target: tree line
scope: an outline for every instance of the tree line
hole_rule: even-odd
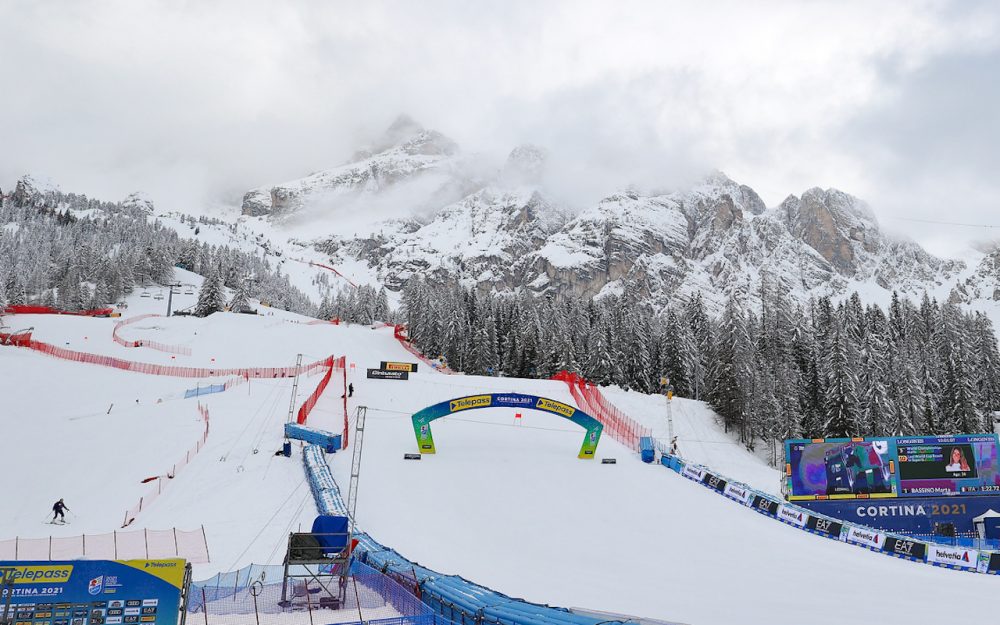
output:
[[[472,374],[546,378],[565,368],[598,383],[649,393],[661,391],[661,378],[667,378],[678,396],[706,400],[749,450],[763,442],[777,458],[776,442],[786,438],[975,433],[992,430],[992,413],[1000,409],[1000,356],[992,323],[984,314],[964,312],[953,302],[940,303],[925,294],[918,305],[894,293],[888,309],[862,304],[857,292],[837,303],[827,296],[797,305],[783,289],[762,287],[761,305],[749,310],[737,299],[728,299],[720,315],[711,315],[700,295],[658,312],[628,294],[594,300],[565,296],[497,295],[457,286],[437,286],[415,278],[404,286],[401,312],[411,339],[426,355],[442,358],[452,369]]]
[[[177,232],[151,217],[148,205],[135,202],[103,202],[80,195],[49,191],[27,195],[11,194],[0,199],[0,253],[0,307],[10,304],[38,304],[64,310],[77,310],[103,307],[116,302],[139,287],[170,283],[175,266],[190,270],[234,291],[243,298],[252,297],[267,302],[272,306],[311,315],[316,313],[316,305],[266,258],[225,246],[218,246],[179,237]],[[191,217],[189,227],[195,231],[199,227]]]

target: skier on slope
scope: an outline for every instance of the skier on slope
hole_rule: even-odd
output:
[[[348,397],[353,397],[354,390],[353,383],[348,384]]]
[[[53,505],[52,509],[54,513],[53,518],[51,522],[55,524],[57,517],[64,523],[66,522],[65,519],[64,511],[69,509],[65,504],[62,498]]]

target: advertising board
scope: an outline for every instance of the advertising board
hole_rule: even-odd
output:
[[[776,517],[778,509],[781,505],[779,503],[761,495],[754,495],[754,498],[751,507],[758,511],[773,517]]]
[[[790,492],[789,500],[799,500],[823,498],[891,497],[896,495],[896,485],[894,477],[894,449],[891,439],[881,438],[877,439],[820,439],[808,441],[800,440],[786,441],[786,476]]]
[[[369,368],[367,371],[367,378],[370,379],[397,380],[408,380],[410,374],[406,371],[393,370],[373,369]]]
[[[899,461],[899,474],[900,496],[938,496],[944,494],[1000,494],[1000,474],[997,463],[997,439],[995,435],[977,435],[975,436],[923,437],[898,438],[896,444]]]
[[[927,497],[887,499],[815,500],[796,501],[796,504],[827,516],[858,524],[906,534],[932,534],[936,525],[952,523],[956,532],[971,533],[975,531],[973,519],[991,509],[1000,511],[1000,495],[974,496]]]
[[[979,495],[1000,494],[1000,466],[998,462],[998,442],[995,434],[957,436],[792,440],[785,441],[785,456],[786,490],[789,500],[879,499],[901,497],[938,497],[944,495]]]
[[[960,568],[976,570],[978,565],[979,553],[977,550],[932,544],[928,544],[927,549],[926,560],[929,562],[947,565]]]
[[[877,549],[881,549],[885,540],[885,535],[877,530],[873,530],[868,528],[863,528],[850,526],[846,535],[846,541]]]
[[[719,492],[724,492],[727,485],[727,481],[710,473],[706,473],[706,474],[702,481],[707,486]]]
[[[806,528],[836,538],[840,537],[843,524],[839,522],[819,517],[809,516],[806,523]]]
[[[925,543],[893,537],[887,537],[884,542],[883,551],[896,555],[914,558],[918,560],[926,560],[927,546]]]
[[[380,363],[380,369],[387,371],[416,372],[418,371],[418,363],[382,361]]]
[[[778,508],[777,517],[778,519],[798,527],[804,527],[808,518],[808,515],[798,509],[796,509],[786,505],[782,505]]]
[[[186,563],[183,559],[114,561],[98,560],[56,561],[0,561],[0,621],[5,617],[12,623],[27,622],[33,625],[112,625],[146,623],[156,625],[178,625],[181,595],[186,579]]]

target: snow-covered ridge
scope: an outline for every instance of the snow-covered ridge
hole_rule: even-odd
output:
[[[510,292],[559,293],[587,297],[631,290],[658,308],[699,291],[716,311],[731,294],[753,301],[763,282],[784,287],[800,303],[819,295],[843,296],[856,290],[885,302],[893,290],[915,298],[927,291],[940,298],[959,297],[968,302],[987,293],[964,283],[971,271],[960,261],[936,258],[913,242],[888,235],[881,228],[871,208],[861,200],[837,189],[809,189],[769,209],[753,189],[716,171],[688,188],[660,191],[622,190],[588,206],[565,206],[556,202],[546,183],[547,151],[527,144],[513,149],[504,165],[485,177],[468,175],[457,144],[403,116],[368,148],[357,153],[352,163],[294,181],[251,190],[243,201],[243,215],[265,217],[280,235],[281,228],[312,231],[311,245],[336,265],[364,267],[365,279],[398,291],[411,276],[420,275],[432,281]],[[347,212],[370,214],[368,227],[353,230]],[[392,214],[379,216],[386,199],[391,197]]]

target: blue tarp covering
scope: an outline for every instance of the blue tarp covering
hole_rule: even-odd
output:
[[[655,458],[655,452],[652,437],[645,436],[640,438],[639,445],[641,458],[644,463],[652,463]]]
[[[320,534],[316,537],[323,549],[324,555],[331,556],[341,553],[347,545],[348,517],[344,516],[320,515],[314,520],[311,531],[314,534]]]
[[[320,445],[325,449],[330,450],[331,448],[335,451],[341,449],[342,436],[331,432],[293,423],[285,423],[285,436],[290,439],[301,440],[311,444]]]

